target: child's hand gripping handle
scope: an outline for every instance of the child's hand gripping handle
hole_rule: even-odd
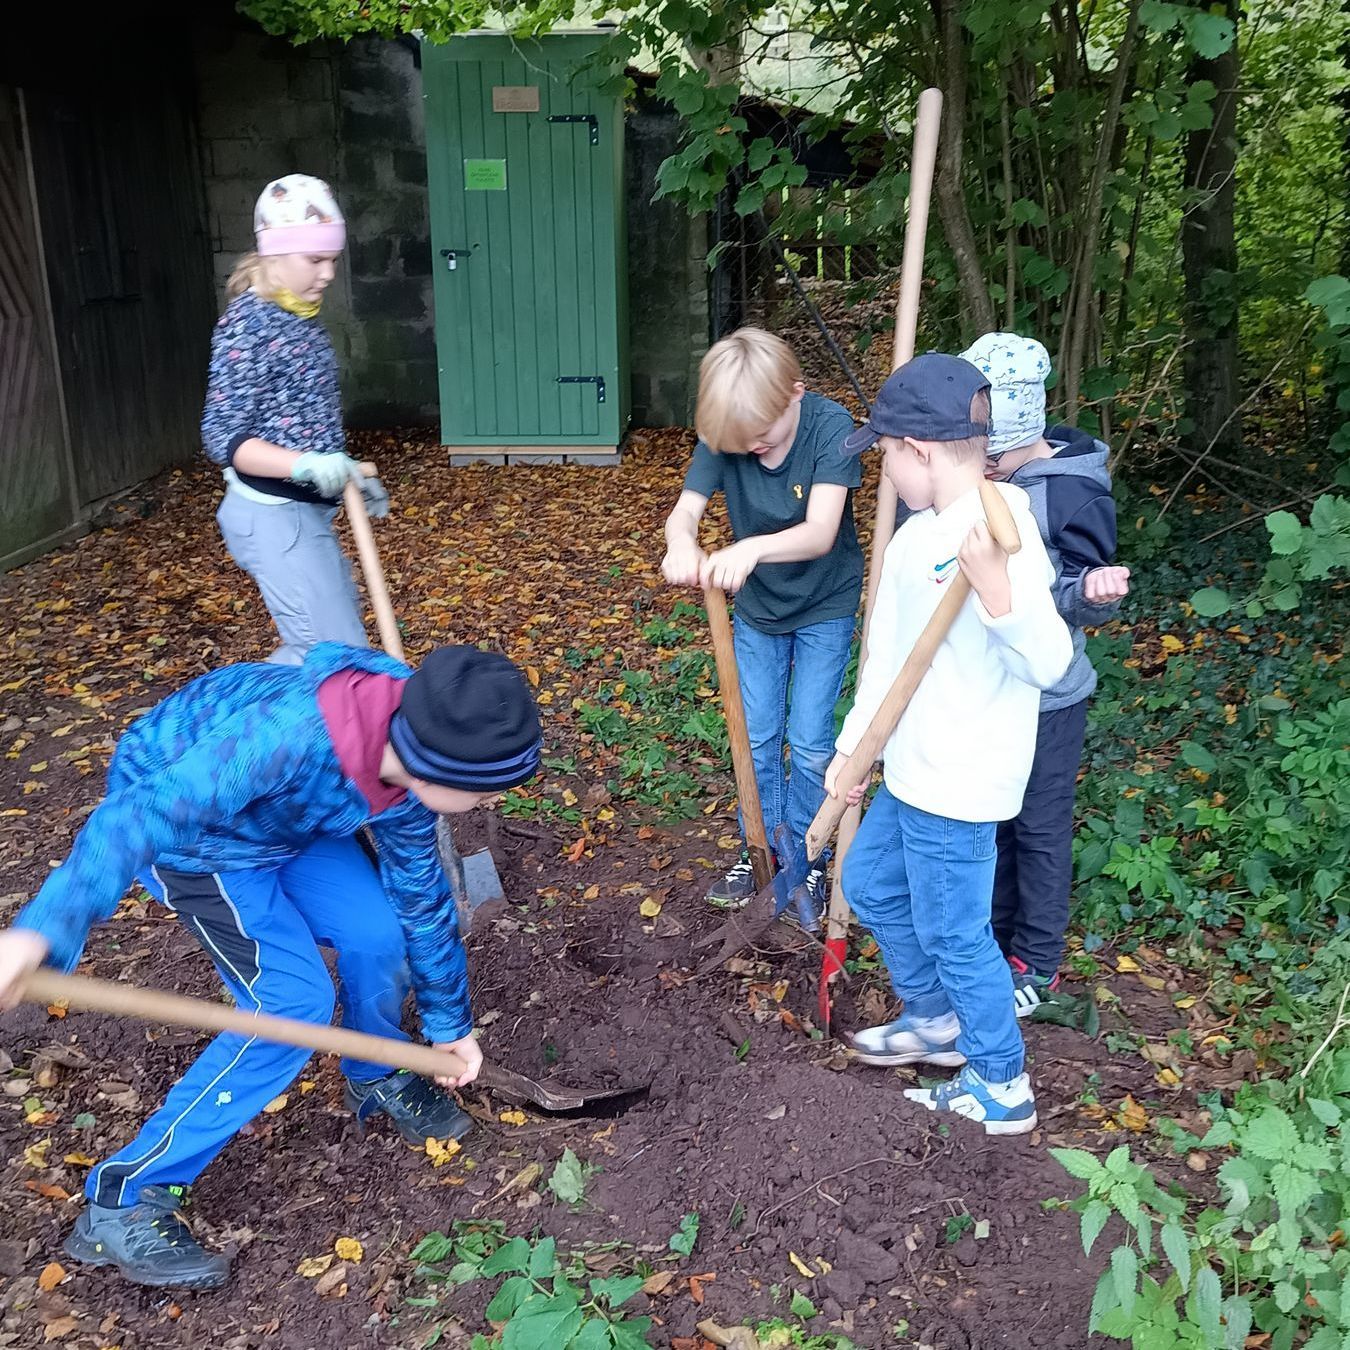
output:
[[[827,796],[806,834],[806,852],[809,859],[818,858],[847,810],[847,793],[867,780],[952,625],[972,590],[964,574],[958,572],[920,635],[877,712],[837,778],[835,797]],[[994,485],[984,480],[980,486],[982,506],[990,533],[1009,556],[1021,550],[1020,536],[1005,500]]]
[[[381,1037],[342,1028],[231,1008],[219,1003],[115,982],[64,974],[43,967],[25,977],[22,998],[40,1004],[62,1003],[77,1009],[103,1012],[200,1030],[232,1032],[310,1050],[407,1069],[424,1077],[460,1079],[468,1068],[457,1055],[428,1046]]]

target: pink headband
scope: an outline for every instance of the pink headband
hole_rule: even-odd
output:
[[[340,221],[324,223],[312,222],[296,225],[263,228],[256,233],[257,251],[261,256],[269,256],[300,253],[316,253],[339,252],[345,247],[346,237],[345,223]]]

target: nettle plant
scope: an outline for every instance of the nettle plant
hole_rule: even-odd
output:
[[[1204,1138],[1179,1141],[1204,1150],[1232,1150],[1217,1172],[1223,1204],[1198,1210],[1178,1186],[1164,1187],[1147,1168],[1131,1160],[1127,1146],[1118,1147],[1103,1161],[1080,1149],[1055,1149],[1053,1155],[1087,1190],[1069,1206],[1079,1214],[1084,1252],[1090,1252],[1113,1215],[1124,1221],[1127,1237],[1113,1251],[1098,1284],[1091,1309],[1091,1330],[1132,1344],[1135,1350],[1242,1350],[1253,1331],[1269,1335],[1268,1350],[1342,1350],[1350,1337],[1350,1255],[1342,1231],[1350,1219],[1350,1132],[1340,1132],[1350,1113],[1350,1057],[1337,1066],[1334,1093],[1283,1108],[1252,1090],[1249,1107],[1223,1112]]]

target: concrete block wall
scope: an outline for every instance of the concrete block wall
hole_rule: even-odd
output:
[[[217,296],[223,308],[225,283],[239,256],[253,247],[252,212],[257,195],[269,179],[290,172],[312,173],[332,184],[348,221],[348,248],[322,311],[339,359],[346,419],[355,426],[435,424],[439,410],[431,279],[431,263],[420,74],[411,45],[371,39],[297,47],[227,18],[197,26],[195,47],[200,137]]]

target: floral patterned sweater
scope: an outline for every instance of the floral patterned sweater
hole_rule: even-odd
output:
[[[202,421],[202,440],[208,458],[223,467],[230,467],[240,444],[257,437],[290,450],[332,452],[345,450],[336,360],[329,335],[317,319],[301,318],[249,290],[232,299],[213,330],[207,394]],[[248,475],[233,469],[240,481],[270,496],[317,502],[325,500],[310,487],[286,480]]]

